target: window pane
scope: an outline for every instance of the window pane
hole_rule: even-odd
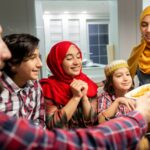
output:
[[[99,56],[94,56],[96,57],[90,57],[91,60],[95,63],[100,63],[99,58]]]
[[[107,51],[106,46],[100,46],[100,55],[107,55]]]
[[[107,64],[107,56],[101,56],[100,59],[100,63],[103,64]]]
[[[94,54],[95,57],[95,55],[99,55],[99,49],[98,45],[94,46],[90,46],[90,52],[91,56],[90,54],[91,58]]]
[[[97,35],[98,31],[98,25],[89,25],[89,34],[96,33]]]
[[[80,24],[78,19],[74,20],[76,19],[71,19],[73,20],[68,20],[68,36],[69,40],[75,43],[80,42]]]
[[[106,35],[102,34],[104,35],[99,35],[99,43],[102,44],[106,44],[104,45],[108,44],[108,35]]]
[[[94,44],[98,44],[98,35],[90,35],[89,39],[90,45]]]
[[[88,26],[89,38],[88,36],[89,40],[89,46],[90,58],[94,63],[107,64],[107,45],[109,41],[107,40],[109,39],[108,34],[108,24],[99,24],[95,23],[97,24],[92,23],[94,24],[89,24]]]
[[[101,24],[103,25],[99,25],[99,33],[108,33],[108,25],[106,24]]]

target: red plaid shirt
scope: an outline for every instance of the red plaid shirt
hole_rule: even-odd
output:
[[[25,118],[29,120],[32,120],[35,125],[41,124],[40,125],[44,126],[44,121],[45,121],[44,117],[45,117],[44,103],[44,99],[40,84],[39,85],[38,81],[28,81],[25,87],[24,88],[20,88],[15,84],[11,78],[10,78],[5,74],[4,73],[0,79],[0,83],[3,85],[4,89],[2,93],[0,95],[0,111],[5,113],[10,116],[20,117]]]
[[[16,121],[16,119],[9,118],[4,114],[0,113],[0,149],[10,149],[17,150],[26,149],[30,150],[33,149],[46,150],[51,149],[56,150],[60,149],[63,150],[67,149],[72,150],[82,150],[80,149],[89,150],[99,149],[102,150],[109,149],[121,150],[125,150],[129,149],[132,150],[137,148],[137,144],[142,136],[146,131],[147,125],[143,118],[138,112],[134,111],[135,112],[130,112],[127,116],[119,117],[106,122],[98,126],[93,127],[84,129],[71,130],[71,131],[60,129],[54,129],[50,131],[44,130],[41,128],[35,127],[27,122],[27,121],[20,118]]]

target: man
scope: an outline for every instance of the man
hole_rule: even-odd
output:
[[[73,130],[71,131],[59,129],[55,129],[50,131],[44,130],[38,127],[35,127],[26,120],[19,118],[18,120],[11,118],[4,114],[0,112],[0,148],[3,149],[34,149],[34,148],[42,150],[43,149],[77,149],[75,150],[84,149],[122,149],[120,150],[127,149],[135,149],[139,140],[140,140],[141,136],[145,134],[147,127],[147,123],[150,122],[150,94],[144,96],[137,101],[137,105],[136,110],[130,113],[123,117],[117,118],[92,128]],[[0,62],[1,68],[3,63],[6,59],[10,58],[10,54],[7,48],[3,49],[1,45],[5,45],[2,40],[0,35]]]
[[[11,56],[11,54],[6,45],[2,39],[1,35],[2,33],[2,28],[0,25],[0,71],[4,66],[4,60],[6,60],[10,58]],[[2,86],[0,82],[0,92],[2,92]],[[0,77],[1,75],[1,70],[0,72]]]
[[[11,56],[10,52],[7,47],[3,40],[2,39],[1,35],[2,37],[1,33],[2,35],[2,28],[0,25],[0,69],[2,69],[4,65],[4,60],[9,59]]]

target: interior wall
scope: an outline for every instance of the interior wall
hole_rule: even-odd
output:
[[[119,50],[118,43],[118,11],[117,7],[118,9],[118,4],[117,0],[115,1],[110,1],[110,14],[108,15],[110,15],[109,19],[110,17],[109,28],[110,26],[109,31],[109,44],[107,49],[108,59],[108,63],[112,61],[114,59],[115,59],[117,54]],[[112,59],[109,59],[110,58]]]
[[[36,35],[35,15],[34,4],[34,0],[0,0],[0,24],[2,25],[4,32],[4,34],[19,33],[29,33],[35,35]]]
[[[143,0],[143,9],[148,6],[150,6],[150,1],[147,0]]]
[[[139,43],[140,39],[139,22],[139,16],[142,9],[142,1],[140,0],[133,1],[123,0],[118,0],[118,43],[119,49],[117,54],[116,57],[117,58],[127,59],[128,58],[133,47]]]
[[[41,26],[37,27],[35,21],[35,11],[34,0],[1,0],[0,3],[0,23],[3,27],[4,31],[4,34],[17,33],[22,33],[22,32],[31,34],[36,35],[41,38],[41,42],[43,38],[43,29]],[[118,33],[117,31],[114,38],[119,38],[118,42],[118,46],[116,43],[116,59],[123,58],[123,59],[127,59],[134,45],[135,46],[140,40],[140,34],[138,25],[139,20],[139,16],[142,9],[142,1],[140,0],[132,1],[122,0],[118,0],[118,24],[117,22],[118,28]],[[44,42],[40,44],[40,49],[42,53],[44,49]],[[37,28],[40,29],[40,35],[36,34]],[[42,58],[43,62],[45,62],[45,58]],[[41,23],[42,21],[43,17],[42,19],[41,17]]]

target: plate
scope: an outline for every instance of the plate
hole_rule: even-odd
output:
[[[140,86],[136,88],[133,90],[132,90],[129,92],[125,94],[125,97],[133,99],[137,99],[141,96],[143,96],[146,92],[150,92],[150,84],[146,84],[141,86]]]

